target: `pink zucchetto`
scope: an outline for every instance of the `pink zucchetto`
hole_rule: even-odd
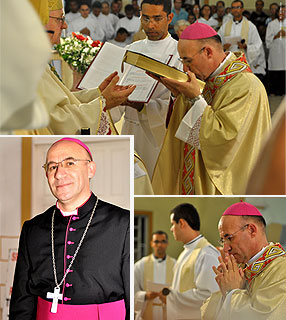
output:
[[[195,22],[186,28],[182,33],[180,37],[180,39],[192,40],[196,40],[209,38],[214,36],[218,34],[217,33],[213,28],[208,25],[203,23]]]
[[[225,211],[222,216],[230,215],[233,216],[262,216],[262,215],[256,207],[248,203],[244,202],[240,202],[232,205],[228,208]]]
[[[66,138],[63,138],[59,140],[54,143],[55,144],[61,141],[71,141],[76,143],[83,147],[89,154],[91,158],[92,161],[93,159],[93,158],[89,148],[88,147],[88,146],[78,139],[73,138],[69,137],[64,137]]]

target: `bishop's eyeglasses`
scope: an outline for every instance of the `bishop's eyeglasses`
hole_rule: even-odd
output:
[[[92,162],[90,161],[92,160],[82,159],[76,159],[72,157],[68,157],[68,158],[61,160],[63,161],[55,162],[50,162],[46,163],[42,166],[45,170],[48,175],[54,173],[58,168],[60,164],[62,168],[69,169],[70,169],[76,166],[77,162],[82,161]]]
[[[65,16],[61,17],[48,16],[50,17],[48,18],[52,18],[57,20],[57,22],[61,22],[63,24],[65,21]]]
[[[232,234],[230,234],[219,240],[218,243],[222,246],[226,243],[230,243],[232,240],[235,234],[236,234],[241,231],[243,231],[250,225],[248,224],[245,225],[238,230]]]
[[[206,47],[202,47],[200,50],[191,57],[178,58],[179,61],[186,65],[187,65],[191,64],[195,56],[202,52],[205,48]]]

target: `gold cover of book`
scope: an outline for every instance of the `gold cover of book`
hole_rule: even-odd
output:
[[[130,64],[147,71],[155,75],[156,76],[169,78],[175,80],[182,82],[186,82],[189,79],[187,74],[175,68],[164,63],[149,57],[142,54],[127,50],[123,58],[123,62]],[[202,90],[205,84],[202,80],[197,79],[200,85]]]

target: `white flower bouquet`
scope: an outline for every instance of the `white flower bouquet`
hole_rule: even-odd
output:
[[[86,37],[79,33],[75,33],[73,32],[71,37],[61,38],[59,43],[55,48],[66,62],[70,65],[72,69],[77,71],[82,74],[86,71],[95,56],[101,47],[103,43],[98,40],[93,41],[89,36]]]

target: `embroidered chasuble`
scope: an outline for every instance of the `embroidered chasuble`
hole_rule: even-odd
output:
[[[281,320],[285,319],[286,309],[286,254],[281,245],[271,243],[259,258],[244,270],[246,278],[246,285],[245,289],[236,289],[227,294],[224,300],[220,291],[213,294],[204,304],[201,309],[203,320],[238,320],[242,319],[261,320]]]
[[[103,135],[110,134],[116,134],[116,130],[114,127],[109,114],[109,111],[105,111],[100,96],[100,92],[98,88],[73,92],[71,92],[53,72],[48,65],[38,85],[37,94],[40,100],[44,105],[49,115],[49,125],[45,128],[34,130],[18,130],[13,133],[23,135],[27,134],[36,135],[53,135],[66,134],[75,135],[80,134],[81,128],[90,128],[91,134]]]
[[[200,150],[196,148],[194,180],[194,194],[244,194],[251,171],[256,161],[263,142],[264,135],[270,131],[271,123],[267,94],[261,82],[251,71],[242,53],[232,53],[231,57],[226,61],[221,73],[207,80],[203,93],[204,98],[208,104],[203,113],[201,120],[199,135]],[[182,194],[182,175],[184,163],[184,151],[185,143],[174,136],[183,118],[190,108],[189,104],[183,95],[179,95],[176,100],[165,139],[155,169],[152,181],[153,190],[155,194]]]
[[[96,319],[104,320],[117,319],[124,320],[126,311],[126,319],[129,319],[130,269],[129,250],[130,245],[129,236],[129,228],[130,216],[128,211],[99,200],[95,212],[88,230],[72,266],[60,288],[62,299],[58,301],[57,312],[51,314],[51,307],[53,300],[47,298],[47,293],[54,293],[55,281],[53,270],[51,242],[51,226],[52,214],[55,208],[54,229],[55,257],[57,277],[59,283],[69,265],[89,220],[96,201],[96,196],[92,193],[87,202],[78,208],[77,214],[65,217],[57,207],[53,206],[43,213],[24,223],[20,238],[18,255],[10,307],[10,320],[59,320]],[[110,316],[116,312],[116,317]]]
[[[140,311],[140,319],[153,320],[166,320],[166,307],[162,303],[158,297],[152,300],[145,300],[145,294],[148,289],[148,282],[156,283],[165,284],[165,286],[170,286],[172,282],[173,276],[173,270],[176,260],[167,255],[165,260],[160,259],[156,259],[152,253],[150,256],[144,257],[136,263],[134,268],[135,294],[135,311]]]
[[[170,293],[167,297],[167,319],[170,320],[193,319],[200,319],[200,307],[205,299],[209,297],[211,293],[217,291],[218,289],[211,267],[218,264],[218,260],[219,252],[203,237],[197,239],[194,243],[186,244],[184,250],[180,255],[174,269],[174,276]]]

